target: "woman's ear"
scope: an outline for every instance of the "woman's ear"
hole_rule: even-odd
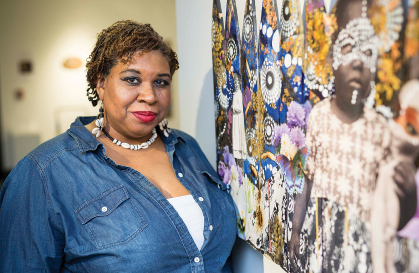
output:
[[[103,100],[104,96],[106,82],[106,78],[102,76],[100,76],[97,82],[96,89],[100,100]]]

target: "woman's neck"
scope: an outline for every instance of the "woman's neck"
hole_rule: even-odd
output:
[[[332,111],[338,119],[344,123],[350,124],[356,121],[363,115],[363,111],[364,105],[362,104],[358,104],[354,105],[344,102],[342,102],[335,98],[331,98],[331,109]]]

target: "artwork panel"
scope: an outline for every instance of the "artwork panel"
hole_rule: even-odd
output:
[[[228,126],[230,126],[228,112],[232,98],[231,94],[228,93],[226,76],[225,59],[225,45],[224,41],[225,33],[224,29],[223,16],[219,0],[213,0],[212,19],[212,52],[214,87],[214,100],[216,112],[215,114],[216,120],[217,150],[217,162],[220,162],[219,158],[223,151],[223,147],[227,146],[231,149],[231,143]]]
[[[232,94],[232,102],[230,110],[231,116],[231,142],[232,151],[228,156],[234,158],[235,165],[231,165],[233,161],[229,160],[231,176],[229,181],[225,182],[231,186],[231,194],[238,208],[238,224],[239,236],[244,239],[245,237],[246,224],[245,220],[247,215],[246,208],[246,192],[247,188],[246,177],[243,170],[245,160],[247,156],[247,151],[244,116],[243,105],[242,82],[240,59],[241,46],[240,33],[238,22],[236,6],[235,0],[228,0],[226,8],[225,46],[226,52],[227,88],[232,87],[228,92]]]
[[[276,1],[263,1],[259,34],[259,91],[258,89],[259,104],[263,110],[261,114],[258,118],[258,124],[262,134],[264,144],[261,148],[260,163],[260,183],[257,185],[265,194],[263,199],[266,213],[262,216],[267,219],[266,236],[266,241],[264,249],[265,253],[275,262],[284,267],[283,251],[286,228],[286,218],[282,217],[284,207],[284,203],[283,178],[282,174],[278,174],[279,169],[275,157],[275,149],[272,141],[272,137],[275,125],[279,123],[279,106],[281,95],[281,89],[282,81],[278,64],[278,60],[280,33],[277,5]]]
[[[393,268],[395,272],[416,270],[417,244],[415,238],[419,230],[419,214],[403,222],[404,229],[397,233],[398,224],[412,211],[411,207],[400,207],[418,193],[406,192],[406,196],[400,199],[395,190],[401,184],[394,176],[405,158],[412,169],[416,158],[411,154],[407,158],[403,151],[419,152],[419,138],[415,132],[419,132],[419,80],[413,80],[417,72],[419,37],[417,30],[419,5],[418,1],[382,0],[336,0],[330,13],[326,13],[323,0],[305,0],[303,20],[297,2],[285,0],[277,13],[276,1],[264,0],[260,26],[256,27],[254,1],[248,0],[246,5],[242,39],[238,38],[238,28],[234,1],[227,1],[226,31],[222,41],[227,50],[221,59],[225,73],[218,78],[225,83],[221,88],[215,88],[218,122],[218,172],[229,188],[239,209],[238,226],[241,237],[287,271],[312,272],[372,272],[381,272],[380,255],[399,258],[384,259],[382,266]],[[402,183],[419,184],[419,175],[414,182],[411,177],[404,177]],[[405,16],[400,23],[400,6]],[[228,111],[221,112],[223,101]],[[385,233],[386,228],[392,230],[389,236]],[[274,83],[280,83],[280,88],[274,88]],[[261,32],[257,40],[257,28]],[[377,238],[381,244],[377,250]],[[274,37],[276,30],[280,39]],[[230,95],[232,104],[227,103]],[[359,71],[355,78],[353,71]]]

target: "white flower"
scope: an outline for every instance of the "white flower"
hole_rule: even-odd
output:
[[[284,155],[290,160],[292,160],[297,152],[297,148],[293,143],[290,138],[288,134],[283,134],[281,138],[281,145],[280,154]]]
[[[233,165],[230,170],[231,172],[231,177],[230,179],[232,183],[233,185],[233,183],[238,185],[238,174],[237,169],[235,165]]]

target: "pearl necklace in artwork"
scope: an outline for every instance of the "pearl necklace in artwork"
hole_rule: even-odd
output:
[[[155,141],[157,137],[157,133],[155,127],[152,131],[152,135],[148,141],[144,142],[141,144],[134,144],[124,143],[111,136],[110,136],[108,132],[107,133],[103,127],[102,129],[103,133],[115,144],[118,146],[120,146],[127,149],[134,150],[146,149],[147,148]]]

